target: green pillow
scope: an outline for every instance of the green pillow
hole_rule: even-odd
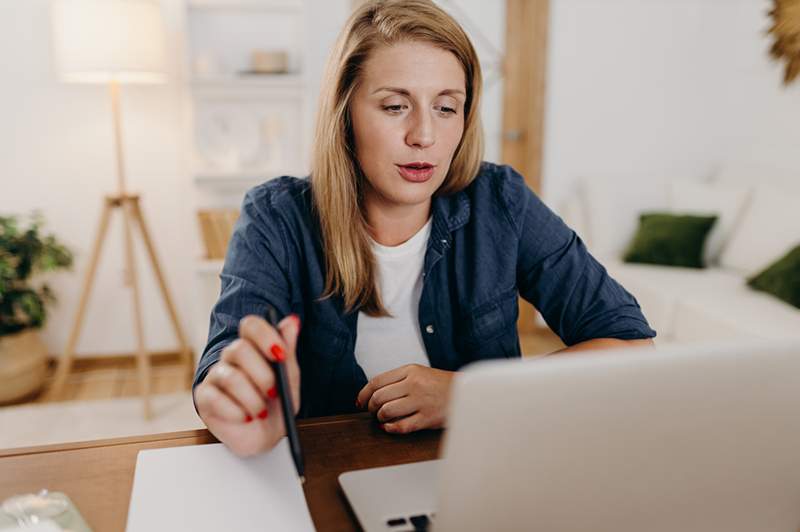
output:
[[[699,268],[703,268],[703,250],[706,239],[718,216],[681,215],[668,213],[653,212],[640,214],[638,230],[624,256],[624,261],[628,262]]]
[[[755,289],[768,293],[800,309],[800,245],[798,245],[763,271],[748,280],[748,285]]]

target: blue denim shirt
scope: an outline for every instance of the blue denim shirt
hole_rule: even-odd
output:
[[[522,177],[510,167],[483,162],[478,176],[464,191],[432,199],[432,226],[423,265],[423,285],[418,313],[420,329],[431,367],[454,371],[475,360],[522,356],[517,332],[518,294],[535,306],[566,345],[596,338],[641,339],[655,336],[634,297],[608,275],[604,267],[594,259],[578,236],[527,187]],[[317,301],[323,292],[325,268],[318,222],[312,209],[311,180],[284,176],[255,187],[247,193],[231,239],[221,276],[221,293],[211,315],[208,341],[196,372],[195,387],[221,355],[222,349],[237,337],[239,320],[250,313],[264,316],[268,305],[274,306],[280,314],[297,313],[303,323],[296,351],[301,372],[301,418],[355,412],[355,397],[368,380],[354,357],[358,311],[345,313],[340,296]]]

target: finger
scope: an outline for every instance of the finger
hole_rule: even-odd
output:
[[[375,391],[372,395],[367,405],[368,409],[371,413],[375,413],[386,403],[409,395],[408,392],[407,379],[383,387]]]
[[[264,356],[271,361],[276,362],[285,357],[287,347],[279,332],[273,327],[263,318],[256,315],[247,315],[239,323],[239,337],[247,340]]]
[[[416,402],[408,396],[385,403],[378,411],[376,416],[379,422],[390,422],[395,419],[402,418],[415,414],[418,410]]]
[[[222,361],[241,370],[251,380],[261,396],[266,396],[272,398],[276,397],[275,384],[275,375],[269,364],[250,342],[242,339],[238,339],[226,347],[221,356]]]
[[[417,413],[402,419],[383,424],[382,427],[386,432],[400,434],[405,434],[425,428],[424,419],[421,413]]]
[[[242,407],[235,402],[213,384],[204,382],[197,387],[195,391],[195,401],[199,411],[207,412],[212,416],[221,420],[231,422],[246,422],[248,418],[252,420]]]
[[[367,405],[373,393],[378,389],[390,384],[400,381],[406,377],[410,369],[414,365],[405,365],[400,367],[378,375],[369,381],[359,393],[357,397],[357,403],[360,405]]]
[[[238,368],[224,362],[217,362],[209,372],[206,379],[226,394],[237,403],[249,414],[253,417],[266,418],[268,414],[266,401],[256,388],[252,381]]]
[[[286,344],[287,350],[287,354],[290,358],[294,358],[296,354],[296,348],[297,340],[301,327],[300,318],[295,314],[290,314],[278,323],[278,330]]]

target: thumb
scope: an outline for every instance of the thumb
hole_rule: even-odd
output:
[[[290,314],[284,318],[281,322],[279,322],[277,327],[288,349],[287,357],[290,357],[296,361],[296,351],[297,339],[301,328],[300,319],[296,314]]]

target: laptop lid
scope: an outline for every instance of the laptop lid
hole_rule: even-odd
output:
[[[468,368],[456,379],[440,469],[435,530],[652,531],[800,531],[800,343],[773,344],[755,343],[626,350],[555,356],[542,359],[481,362]]]

